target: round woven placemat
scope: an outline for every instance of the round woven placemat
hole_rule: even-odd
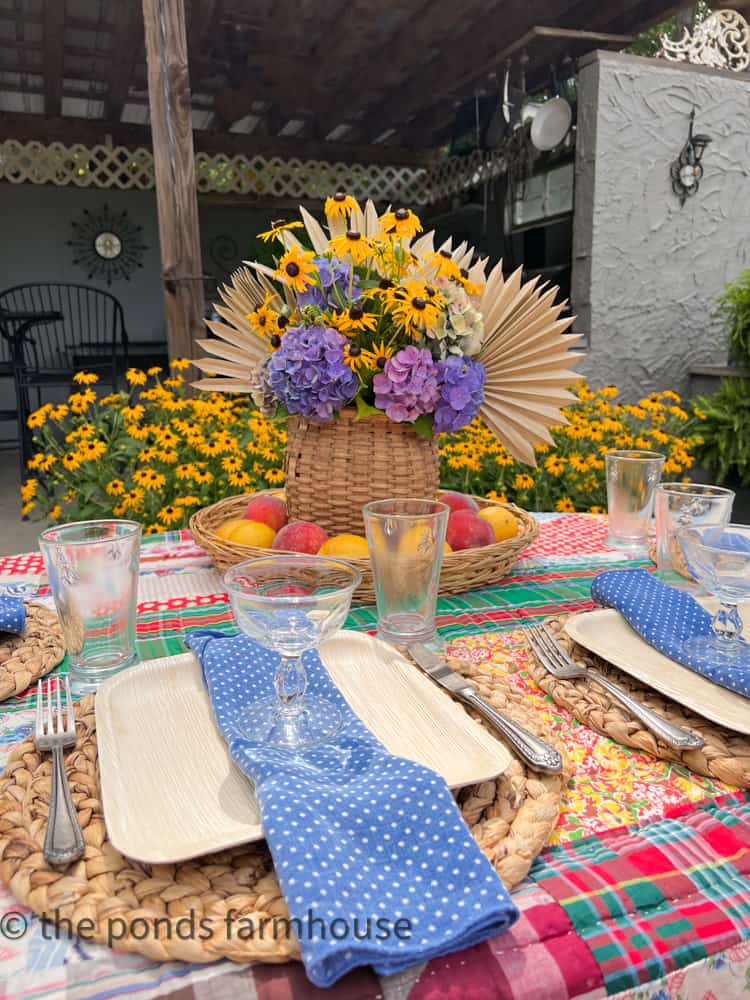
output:
[[[750,788],[750,738],[711,722],[636,680],[572,641],[563,630],[566,615],[547,619],[546,624],[577,663],[595,669],[615,681],[636,698],[667,719],[699,733],[706,743],[700,750],[682,750],[670,747],[660,741],[636,719],[611,695],[593,681],[586,679],[561,680],[553,677],[545,671],[529,647],[528,669],[534,680],[557,704],[561,705],[586,726],[621,743],[657,758],[682,764],[695,773],[741,788]]]
[[[207,962],[223,957],[237,961],[283,962],[299,956],[297,943],[282,920],[288,914],[265,843],[249,845],[180,864],[146,865],[125,858],[108,841],[101,808],[93,695],[76,705],[78,742],[66,758],[66,767],[87,846],[83,858],[61,870],[50,867],[41,856],[51,787],[50,755],[40,755],[29,738],[13,750],[0,782],[0,878],[23,905],[88,940],[108,944],[121,951],[139,952],[153,959]],[[461,791],[459,805],[478,842],[509,888],[522,879],[558,821],[560,794],[567,776],[535,776],[515,761],[503,777]],[[473,676],[479,688],[493,703],[526,724],[535,725],[519,698],[509,693],[500,679],[476,669]]]
[[[63,660],[65,653],[65,644],[62,629],[55,612],[40,605],[26,603],[26,626],[23,636],[0,631],[0,701],[21,693],[37,680],[47,674]]]

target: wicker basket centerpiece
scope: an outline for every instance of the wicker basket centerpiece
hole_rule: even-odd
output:
[[[534,541],[538,534],[538,524],[532,515],[512,504],[503,504],[480,497],[474,497],[480,507],[497,506],[509,510],[516,518],[518,530],[514,537],[482,547],[444,553],[440,581],[440,593],[444,595],[455,594],[497,583],[505,576],[522,551]],[[196,542],[209,553],[217,569],[222,570],[245,560],[269,555],[269,549],[243,545],[221,538],[216,530],[229,520],[242,517],[251,498],[262,494],[283,495],[280,490],[267,490],[260,493],[228,497],[195,513],[190,519],[190,529]],[[376,600],[370,559],[346,557],[346,561],[354,565],[362,574],[363,582],[354,595],[357,601],[370,603]]]
[[[486,263],[467,244],[436,246],[413,212],[402,207],[379,216],[371,201],[362,209],[353,197],[339,191],[325,201],[326,230],[302,207],[300,221],[275,225],[260,238],[279,242],[275,269],[254,261],[235,272],[216,306],[221,321],[207,321],[214,338],[198,342],[209,356],[192,362],[210,376],[193,384],[200,389],[250,393],[263,414],[287,417],[288,443],[284,462],[289,519],[314,521],[331,535],[363,532],[361,507],[369,501],[394,497],[434,498],[438,484],[437,434],[456,432],[480,416],[515,458],[535,465],[535,444],[552,443],[549,427],[564,421],[559,408],[574,399],[568,388],[575,381],[569,344],[577,338],[565,333],[572,320],[560,317],[566,303],[556,301],[558,289],[523,281],[520,268],[506,279],[501,261],[486,274]],[[468,574],[465,585],[491,582],[508,562],[506,553],[520,551],[534,535],[533,520],[519,512],[522,531],[509,542],[456,558],[494,566],[487,574]],[[199,539],[204,523],[212,524],[213,508],[193,518]]]

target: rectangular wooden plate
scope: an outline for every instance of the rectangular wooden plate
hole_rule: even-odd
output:
[[[234,765],[215,723],[198,661],[192,652],[148,661],[124,671],[103,684],[96,697],[97,734],[104,816],[111,843],[125,855],[147,863],[172,863],[263,838],[252,782]],[[492,779],[505,771],[511,759],[507,748],[467,714],[462,707],[391,646],[366,635],[341,631],[321,647],[321,657],[331,676],[355,712],[392,753],[421,763],[442,775],[452,789]]]
[[[618,611],[610,608],[581,613],[570,617],[565,624],[566,632],[574,641],[630,675],[707,719],[740,733],[750,735],[750,699],[722,687],[659,652],[642,639]],[[717,602],[711,598],[698,600],[710,611],[716,611]],[[745,604],[744,615],[750,614],[750,606]]]

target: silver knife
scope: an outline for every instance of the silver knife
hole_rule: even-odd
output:
[[[415,663],[436,682],[455,696],[474,708],[499,731],[523,761],[536,771],[547,773],[561,773],[563,765],[562,757],[558,751],[514,721],[496,710],[478,694],[474,685],[449,667],[445,660],[420,643],[410,643],[407,648]]]

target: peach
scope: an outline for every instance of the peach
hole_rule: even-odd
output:
[[[495,542],[495,534],[491,525],[486,520],[480,519],[475,511],[467,509],[454,511],[449,515],[446,536],[446,540],[453,551],[476,547],[481,547]]]
[[[445,491],[439,495],[438,499],[450,507],[451,511],[468,510],[475,512],[479,510],[479,506],[473,497],[459,492],[451,491]]]
[[[288,523],[288,515],[285,503],[277,497],[268,495],[259,495],[250,500],[243,515],[245,519],[257,521],[267,525],[277,532]]]
[[[317,554],[322,546],[328,539],[327,533],[318,525],[307,521],[297,520],[286,524],[275,536],[272,547],[277,550],[283,550],[311,554]]]

